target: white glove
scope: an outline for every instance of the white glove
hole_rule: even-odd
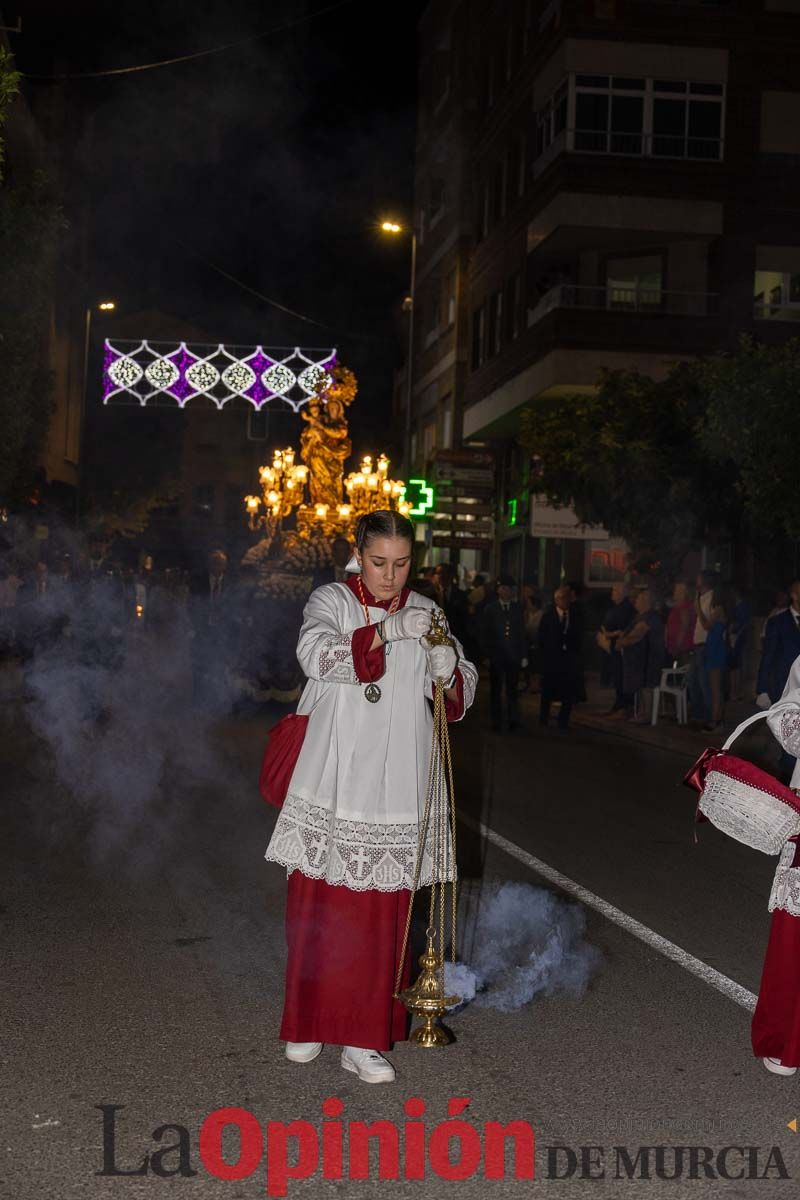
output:
[[[454,675],[458,661],[458,655],[453,647],[446,645],[438,645],[428,646],[424,638],[422,643],[426,650],[428,674],[434,679],[441,679],[448,683]]]
[[[389,616],[383,621],[384,637],[387,642],[413,638],[418,639],[430,631],[431,625],[431,617],[430,610],[420,607],[408,606]]]
[[[759,709],[764,710],[770,708],[772,704],[772,702],[769,696],[766,692],[761,692],[756,698],[756,704]]]

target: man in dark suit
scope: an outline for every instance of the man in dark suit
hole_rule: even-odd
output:
[[[190,584],[189,611],[192,629],[192,665],[194,698],[201,706],[224,707],[230,701],[227,674],[232,654],[235,650],[235,637],[239,618],[237,589],[228,572],[228,555],[222,548],[215,548],[208,555],[207,570],[192,577]]]
[[[518,691],[520,667],[527,665],[523,607],[512,599],[515,582],[511,576],[501,575],[498,581],[496,599],[488,603],[483,610],[481,625],[482,654],[490,660],[491,715],[493,731],[500,732],[502,728],[502,695],[505,688],[509,730],[513,730],[520,725]]]
[[[575,701],[580,680],[580,627],[571,617],[572,590],[566,585],[559,588],[554,595],[554,603],[543,613],[539,627],[539,648],[542,673],[542,684],[540,710],[540,724],[544,726],[548,724],[552,701],[560,701],[561,705],[558,721],[559,728],[563,731],[567,730],[572,707]]]
[[[791,666],[800,653],[800,580],[795,580],[790,587],[791,604],[787,610],[777,614],[768,620],[765,627],[764,644],[757,680],[756,691],[760,707],[767,707],[767,698],[771,704],[780,699],[786,684]]]
[[[444,612],[451,630],[465,648],[468,658],[470,654],[468,622],[468,603],[466,594],[458,587],[455,568],[449,563],[440,563],[436,568],[434,581],[440,596],[440,604]]]

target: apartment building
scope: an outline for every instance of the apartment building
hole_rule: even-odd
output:
[[[431,457],[448,430],[464,446],[494,447],[497,466],[494,556],[484,564],[506,567],[546,583],[557,572],[607,583],[622,559],[601,533],[594,537],[532,504],[527,462],[515,442],[522,412],[540,398],[593,388],[602,368],[633,368],[661,377],[675,360],[732,346],[743,332],[768,342],[796,334],[800,307],[800,91],[796,67],[800,45],[800,0],[434,0],[421,23],[420,131],[416,196],[421,262],[427,254],[432,197],[439,202],[435,245],[458,245],[456,326],[414,346],[412,394],[418,458]],[[454,412],[449,425],[432,422],[431,370],[446,354],[454,355],[453,373],[446,378]],[[432,190],[436,144],[459,166],[453,182]],[[446,100],[431,104],[435,79],[452,81]]]

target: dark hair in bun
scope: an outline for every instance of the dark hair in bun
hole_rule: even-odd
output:
[[[393,510],[377,510],[361,516],[357,523],[355,537],[357,547],[360,553],[364,549],[368,542],[377,537],[395,537],[407,539],[413,551],[415,537],[413,524],[408,518]]]

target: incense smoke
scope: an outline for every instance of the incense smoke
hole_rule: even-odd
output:
[[[75,593],[55,596],[47,617],[58,632],[46,637],[27,666],[25,677],[27,722],[40,741],[38,773],[46,780],[29,807],[39,838],[53,849],[77,839],[93,865],[134,870],[153,868],[179,849],[186,855],[197,808],[205,818],[213,816],[209,808],[236,789],[243,774],[242,766],[224,750],[216,730],[220,716],[230,708],[230,696],[221,691],[217,707],[199,706],[193,702],[188,614],[178,605],[166,604],[160,628],[152,632],[130,624],[113,589],[93,591],[89,600],[75,584]]]
[[[600,951],[584,941],[585,913],[581,906],[568,903],[547,890],[524,883],[494,881],[487,884],[462,887],[459,906],[460,940],[464,961],[446,965],[446,991],[462,996],[462,1002],[506,1012],[516,1011],[540,994],[566,993],[576,997],[582,996],[601,960]]]

